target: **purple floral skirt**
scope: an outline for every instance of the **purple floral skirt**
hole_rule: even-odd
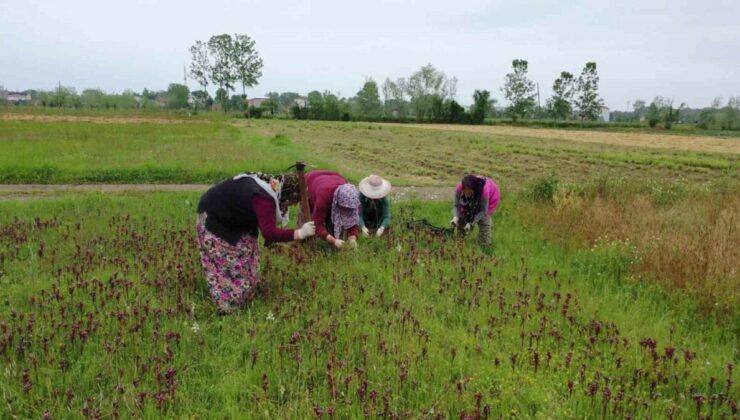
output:
[[[242,236],[236,245],[232,245],[205,229],[206,213],[198,214],[196,226],[200,247],[201,261],[212,299],[222,313],[230,313],[254,299],[256,288],[259,283],[259,274],[260,252],[257,238],[246,234]]]

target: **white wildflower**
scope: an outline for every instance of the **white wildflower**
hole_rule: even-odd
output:
[[[196,322],[194,322],[191,328],[192,332],[197,334],[200,329],[200,327],[198,323]]]
[[[266,320],[271,322],[276,320],[272,312],[270,310],[267,315]]]

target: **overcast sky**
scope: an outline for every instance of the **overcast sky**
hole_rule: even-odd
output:
[[[656,95],[668,96],[693,107],[708,106],[716,96],[740,95],[740,0],[681,1],[643,0],[597,1],[593,0],[445,1],[438,0],[357,2],[342,0],[319,1],[153,0],[107,1],[103,0],[0,0],[0,85],[10,90],[55,88],[57,82],[78,88],[96,87],[108,91],[165,89],[169,83],[183,81],[183,66],[189,62],[188,48],[197,40],[207,40],[212,34],[244,33],[254,38],[265,64],[260,84],[247,92],[250,97],[262,96],[267,92],[326,90],[353,97],[368,76],[381,83],[387,78],[407,77],[427,62],[458,80],[457,101],[469,105],[474,89],[489,89],[501,101],[501,86],[514,58],[529,60],[531,78],[539,83],[543,105],[554,80],[563,69],[578,75],[586,61],[598,62],[601,95],[612,110],[623,110],[638,97],[649,101]],[[191,89],[198,86],[189,80]]]

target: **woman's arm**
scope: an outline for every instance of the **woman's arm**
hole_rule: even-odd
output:
[[[333,244],[334,242],[334,237],[330,233],[326,227],[325,222],[329,208],[330,200],[327,200],[320,196],[319,196],[316,203],[314,205],[312,216],[316,229],[316,235],[321,238]]]
[[[277,226],[276,213],[276,209],[274,199],[260,196],[255,196],[252,201],[252,205],[258,222],[259,228],[266,242],[287,242],[295,239],[295,231],[291,229],[282,229]]]

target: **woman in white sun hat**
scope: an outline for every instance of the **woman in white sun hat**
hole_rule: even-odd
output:
[[[388,227],[391,219],[390,200],[389,194],[391,190],[391,183],[377,175],[371,175],[361,180],[358,186],[361,208],[360,226],[364,235],[367,236],[374,234],[380,237]]]

